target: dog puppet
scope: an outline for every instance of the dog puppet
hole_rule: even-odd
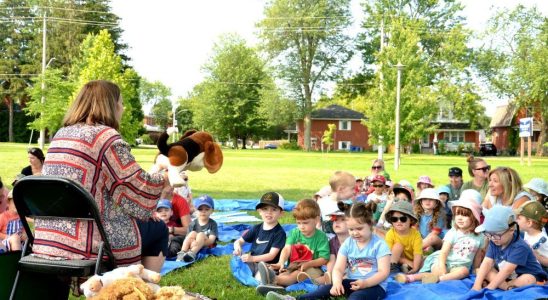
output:
[[[179,141],[169,144],[167,142],[169,138],[169,134],[165,131],[158,140],[157,146],[161,154],[165,156],[169,162],[168,169],[168,177],[172,186],[177,187],[184,185],[184,181],[179,174],[185,170],[198,171],[205,167],[209,173],[215,173],[221,168],[223,161],[223,155],[220,146],[214,141],[212,136],[208,132],[202,131],[190,130],[185,132]],[[157,159],[165,159],[160,156]]]

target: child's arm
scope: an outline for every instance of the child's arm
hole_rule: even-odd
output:
[[[333,285],[330,291],[330,294],[334,296],[339,296],[344,294],[345,293],[344,288],[342,284],[342,281],[346,267],[347,257],[344,255],[339,253],[337,256],[335,264],[332,275]]]
[[[280,256],[279,261],[275,264],[271,264],[271,265],[273,269],[278,269],[280,272],[285,269],[284,268],[285,263],[289,257],[291,249],[291,244],[286,244],[282,250],[280,254]]]
[[[382,257],[377,260],[378,268],[377,272],[372,276],[366,279],[357,280],[351,283],[351,289],[355,291],[357,290],[375,286],[379,284],[388,278],[390,271],[390,254]]]
[[[486,252],[488,244],[487,238],[484,238],[484,242],[483,247],[479,248],[476,253],[474,257],[473,264],[473,270],[475,270],[480,267],[484,257],[485,257]]]
[[[301,264],[301,271],[303,271],[303,272],[307,269],[313,267],[320,267],[327,264],[328,262],[328,260],[327,259],[323,257],[319,257],[319,258],[308,261]]]
[[[330,258],[327,264],[327,273],[332,273],[333,270],[335,265],[336,260],[336,256],[334,254],[330,254]]]
[[[242,237],[239,237],[234,243],[234,249],[233,254],[237,256],[241,255],[242,253],[242,246],[245,242]]]
[[[537,250],[533,250],[533,252],[535,256],[542,266],[548,266],[548,257],[547,257],[543,255]]]
[[[503,268],[499,271],[495,277],[486,287],[488,289],[493,290],[499,288],[505,281],[515,270],[517,266],[518,265],[508,262],[507,261]]]
[[[476,275],[476,277],[472,290],[476,290],[478,291],[482,289],[482,284],[485,279],[486,279],[487,275],[493,267],[494,263],[493,259],[489,257],[485,257]]]
[[[441,274],[438,275],[443,275],[447,274],[446,264],[447,260],[447,256],[448,256],[452,246],[452,243],[448,241],[444,241],[438,257],[438,266],[441,273]]]
[[[253,256],[249,255],[245,261],[243,256],[242,255],[242,259],[243,261],[252,262],[262,262],[260,261],[266,262],[271,261],[276,258],[276,257],[280,251],[280,249],[278,248],[271,247],[270,252],[265,254]]]

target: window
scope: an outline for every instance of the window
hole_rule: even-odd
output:
[[[339,141],[338,144],[338,150],[350,150],[351,144],[351,142],[349,141]]]
[[[464,131],[455,131],[453,132],[445,132],[444,137],[446,141],[451,142],[464,142],[464,138],[465,134]]]
[[[340,120],[339,123],[338,129],[347,131],[351,130],[351,121],[347,120]]]

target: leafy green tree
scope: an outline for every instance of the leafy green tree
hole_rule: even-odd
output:
[[[139,91],[142,104],[149,104],[154,105],[160,101],[167,100],[171,97],[172,93],[169,87],[165,86],[162,82],[158,81],[150,82],[146,80],[142,80]]]
[[[195,87],[191,95],[193,118],[196,126],[202,127],[213,132],[219,136],[228,138],[233,140],[233,145],[237,148],[237,139],[242,139],[244,150],[247,139],[261,134],[265,127],[265,118],[259,114],[260,101],[264,85],[272,82],[265,68],[265,62],[260,58],[255,50],[247,46],[242,38],[234,35],[228,35],[221,38],[220,42],[215,44],[213,57],[203,68],[208,73],[204,81]]]
[[[322,138],[322,143],[327,145],[327,152],[329,152],[330,147],[333,145],[334,141],[334,136],[336,129],[337,128],[335,124],[328,124],[328,129],[324,131]]]
[[[286,80],[293,97],[298,101],[301,115],[304,119],[304,150],[310,150],[310,114],[312,110],[312,97],[323,81],[334,79],[351,56],[352,48],[349,44],[350,40],[344,33],[344,29],[349,26],[350,22],[349,0],[271,0],[266,4],[265,17],[258,25],[261,31],[260,35],[264,42],[264,47],[271,57],[277,58],[279,75]]]
[[[285,137],[283,130],[290,129],[295,129],[295,121],[298,116],[298,108],[296,102],[283,96],[283,94],[277,87],[274,82],[265,82],[261,90],[260,103],[258,110],[258,112],[265,120],[266,129],[263,133],[263,137],[276,139],[281,137]]]
[[[436,128],[431,122],[442,107],[451,111],[454,119],[470,121],[473,128],[480,126],[477,115],[483,115],[484,109],[479,102],[480,98],[475,91],[479,90],[470,77],[469,70],[473,60],[473,51],[466,45],[471,33],[463,28],[462,19],[458,14],[462,7],[458,2],[450,1],[409,0],[404,1],[372,0],[364,3],[365,20],[363,24],[365,32],[359,36],[358,42],[367,69],[362,76],[366,78],[376,64],[375,80],[365,94],[356,97],[356,106],[362,108],[368,119],[364,122],[370,130],[370,144],[377,144],[381,135],[385,142],[393,143],[395,134],[396,70],[395,66],[399,61],[405,66],[402,73],[400,119],[400,140],[403,145],[415,143],[423,136]],[[379,50],[381,37],[379,24],[383,24],[385,36],[382,52]],[[354,90],[361,94],[361,90]]]
[[[548,64],[548,19],[535,8],[528,9],[519,4],[513,11],[505,10],[498,11],[489,21],[488,28],[485,33],[485,45],[480,51],[480,59],[478,59],[478,69],[490,85],[491,89],[499,95],[507,97],[516,103],[518,107],[533,107],[533,112],[540,115],[541,125],[536,151],[538,157],[544,154],[543,144],[546,144],[548,128],[548,75],[546,71]]]
[[[155,120],[155,124],[159,126],[164,129],[164,130],[168,128],[172,121],[172,105],[170,100],[166,99],[160,99],[152,108],[152,116],[153,114]]]

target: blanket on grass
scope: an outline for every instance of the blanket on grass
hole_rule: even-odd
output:
[[[256,205],[259,203],[260,199],[219,199],[214,201],[215,210],[224,211],[252,210],[255,210]],[[284,211],[288,212],[293,210],[297,202],[291,201],[284,201]]]

